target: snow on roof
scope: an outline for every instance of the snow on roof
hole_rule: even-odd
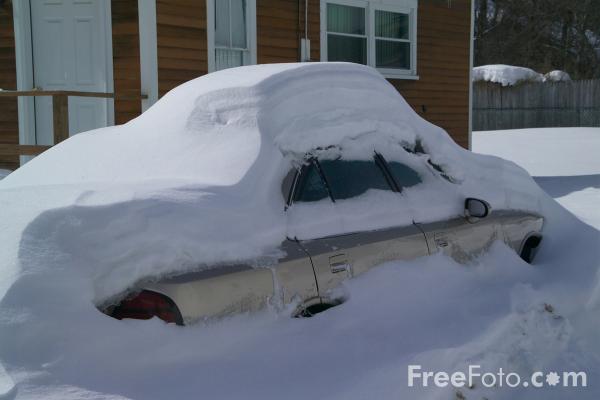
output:
[[[139,117],[126,124],[78,134],[47,151],[0,181],[0,191],[10,229],[0,230],[0,259],[5,260],[7,273],[17,278],[23,271],[71,268],[86,276],[97,301],[116,294],[143,278],[212,267],[220,263],[260,261],[263,265],[278,257],[277,247],[286,237],[311,238],[345,232],[430,221],[461,215],[464,197],[478,197],[489,201],[495,209],[537,210],[537,188],[527,173],[515,165],[493,157],[477,155],[460,148],[444,131],[419,117],[392,86],[373,68],[347,63],[305,63],[240,67],[203,76],[175,88]],[[316,209],[295,220],[285,213],[281,185],[284,177],[310,150],[331,148],[332,155],[350,159],[370,158],[375,150],[389,159],[403,162],[418,170],[424,182],[399,196],[393,193],[370,193],[353,200],[335,202],[336,211],[315,217]],[[455,183],[440,178],[427,161],[442,167]],[[404,149],[416,147],[418,141],[425,153],[413,154]],[[1,282],[10,287],[11,278]]]
[[[521,82],[542,82],[544,79],[543,75],[538,73],[531,69],[523,67],[499,64],[495,65],[486,65],[473,68],[473,72],[472,76],[474,82],[481,81],[486,81],[500,84],[503,86],[512,86]]]

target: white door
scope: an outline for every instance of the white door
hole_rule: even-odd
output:
[[[105,0],[31,0],[31,14],[34,87],[45,90],[70,90],[92,92],[112,92],[111,74],[112,62],[111,46],[109,42],[110,12],[110,2]],[[109,125],[112,101],[107,99],[88,97],[69,97],[69,135]],[[35,97],[36,137],[37,144],[48,145],[53,143],[53,118],[51,97]]]

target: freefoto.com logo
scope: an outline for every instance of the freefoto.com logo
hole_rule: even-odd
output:
[[[440,371],[435,372],[431,371],[424,371],[421,365],[408,365],[408,387],[420,386],[424,387],[433,386],[442,388],[450,385],[456,388],[467,387],[474,387],[475,381],[480,382],[483,386],[488,388],[495,387],[507,387],[511,388],[520,387],[527,387],[540,388],[546,386],[553,387],[557,386],[568,387],[587,387],[587,374],[584,372],[553,372],[545,373],[538,371],[534,372],[528,377],[524,379],[518,374],[514,372],[505,373],[501,367],[495,372],[481,372],[481,365],[469,365],[467,372],[457,371],[451,373]]]

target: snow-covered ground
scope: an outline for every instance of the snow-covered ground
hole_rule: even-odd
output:
[[[461,266],[442,256],[386,265],[346,285],[351,296],[348,302],[310,319],[290,319],[286,313],[272,309],[256,315],[242,315],[223,321],[181,328],[154,321],[116,321],[95,314],[76,320],[61,314],[46,335],[34,338],[16,337],[1,342],[4,363],[10,366],[11,378],[0,379],[0,398],[37,399],[151,399],[176,398],[249,399],[253,398],[320,399],[412,398],[417,399],[532,399],[597,398],[600,391],[600,347],[596,339],[600,328],[600,294],[598,282],[598,226],[584,225],[565,210],[549,202],[551,214],[546,239],[534,267],[525,264],[500,243],[473,265]],[[534,371],[587,371],[588,389],[555,387],[484,389],[480,383],[469,389],[407,387],[407,366],[414,363],[432,371],[466,371],[466,364],[481,365],[482,371],[495,371],[500,368],[527,376]],[[516,132],[488,133],[474,133],[474,149],[490,153],[489,143],[499,150],[518,149]],[[575,160],[559,159],[565,169],[576,175],[570,163],[589,160],[580,171],[583,177],[600,173],[592,146],[587,144]],[[566,185],[557,197],[564,199],[586,190],[600,191],[587,181],[580,187],[580,176],[568,177],[554,169]],[[536,162],[536,173],[543,174],[544,166],[555,169],[557,160],[553,153],[533,150],[525,159]],[[583,219],[597,220],[597,209],[570,209]],[[20,315],[11,322],[16,330],[34,316]],[[12,316],[2,313],[5,324]]]
[[[141,142],[118,134],[116,127],[101,133],[115,140],[123,140],[123,155],[99,151],[74,160],[60,160],[60,146],[5,179],[0,194],[0,216],[3,237],[1,282],[8,291],[0,301],[0,398],[14,399],[162,399],[166,398],[255,399],[523,399],[599,398],[600,390],[600,264],[598,225],[588,225],[581,220],[596,221],[598,211],[587,208],[577,210],[580,220],[546,195],[535,204],[546,218],[542,247],[532,267],[501,243],[469,265],[461,265],[439,254],[409,262],[391,262],[345,284],[348,302],[308,319],[292,319],[277,303],[265,311],[182,327],[167,325],[160,321],[113,320],[94,309],[95,284],[112,272],[84,264],[91,255],[109,254],[117,259],[131,261],[132,243],[153,256],[178,249],[145,242],[146,233],[178,222],[195,235],[205,221],[193,218],[189,223],[179,218],[197,211],[193,188],[157,192],[155,187],[128,187],[149,172],[169,179],[166,174],[192,170],[203,178],[209,161],[221,162],[218,156],[237,135],[236,124],[248,129],[238,136],[263,145],[269,138],[252,129],[254,121],[227,102],[210,102],[213,110],[200,98],[185,105],[194,108],[191,120],[153,120],[166,130],[154,136],[150,119],[129,124],[148,140],[140,157],[130,157]],[[323,124],[342,127],[338,134],[355,127],[355,134],[383,130],[412,136],[413,124],[429,131],[435,156],[457,164],[463,178],[472,178],[493,195],[493,182],[513,183],[518,190],[525,182],[536,195],[539,191],[523,171],[497,159],[471,155],[445,145],[443,134],[407,115],[382,115],[390,123],[360,118],[351,125],[341,125],[355,105],[346,103],[347,109],[318,116]],[[425,371],[466,371],[468,365],[481,365],[481,372],[516,372],[526,379],[534,372],[587,372],[587,388],[485,387],[478,379],[472,388],[439,388],[407,385],[408,365],[420,365]],[[101,169],[125,160],[132,166],[120,175],[115,167],[110,190],[103,184],[81,191],[86,177],[102,178]],[[285,128],[290,137],[280,143],[290,145],[299,129],[316,117],[311,111],[287,126],[261,121],[268,128]],[[244,158],[227,170],[228,185],[239,186],[242,173],[256,160]],[[219,135],[208,132],[201,142],[211,160],[198,160],[195,134],[213,125],[220,129]],[[276,79],[251,91],[234,87],[237,98],[248,101],[263,89],[277,90]],[[170,150],[182,156],[165,165],[144,164],[143,160]],[[85,143],[102,144],[102,135],[84,134],[63,144],[63,150]],[[344,88],[355,88],[360,75],[348,67],[347,82],[339,81],[348,102],[357,94]],[[595,157],[590,143],[570,159],[563,156],[560,161],[569,166],[584,156]],[[236,150],[243,156],[263,154],[270,148],[255,149],[254,142]],[[585,168],[570,169],[567,175],[600,175],[591,162]],[[556,156],[533,149],[528,157],[539,157],[540,162],[557,163]],[[64,161],[56,175],[44,176],[53,159]],[[144,270],[144,264],[120,271],[124,280]],[[171,125],[178,129],[175,143],[161,143]],[[476,149],[494,134],[477,133],[474,141]],[[163,245],[177,245],[182,232],[166,231],[173,241]],[[189,212],[169,223],[173,210]],[[151,192],[153,203],[134,203]],[[510,147],[509,134],[494,147]],[[118,230],[108,253],[106,240]],[[68,161],[83,167],[78,169],[64,167]],[[561,199],[570,189],[559,185]],[[268,106],[278,105],[288,97],[282,96]],[[114,208],[121,202],[135,207]],[[486,198],[503,205],[502,198]],[[162,222],[157,229],[149,221]],[[112,164],[98,164],[108,158]],[[92,207],[98,214],[86,213]]]
[[[12,171],[4,169],[0,169],[0,180],[2,179],[12,172]]]
[[[525,168],[542,188],[560,203],[576,215],[583,221],[598,228],[600,223],[600,128],[537,128],[500,131],[474,132],[472,139],[473,150],[480,153],[495,155],[515,162]]]

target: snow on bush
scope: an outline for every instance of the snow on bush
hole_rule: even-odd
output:
[[[552,82],[571,81],[571,77],[570,76],[567,72],[560,70],[554,70],[544,74],[544,80],[547,81]]]
[[[559,70],[554,70],[545,74],[541,74],[529,68],[517,66],[498,64],[491,64],[482,66],[474,67],[472,73],[472,78],[474,82],[483,81],[501,84],[503,86],[513,86],[520,83],[531,82],[552,82],[571,81],[570,75],[567,72]]]
[[[519,83],[526,82],[543,82],[544,78],[543,75],[538,73],[531,69],[523,67],[499,64],[497,65],[488,65],[473,67],[472,78],[474,82],[483,81],[498,83],[504,86],[513,86]]]

